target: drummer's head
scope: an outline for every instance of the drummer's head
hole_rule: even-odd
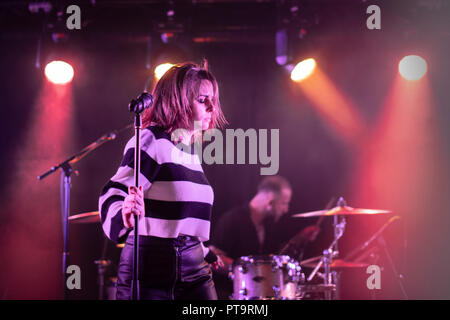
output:
[[[290,184],[286,178],[276,175],[266,177],[258,184],[258,196],[262,196],[265,201],[265,211],[270,215],[277,221],[284,214],[288,212],[291,198],[292,194],[292,189]]]

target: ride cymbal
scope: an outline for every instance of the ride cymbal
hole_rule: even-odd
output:
[[[73,223],[99,223],[100,221],[100,215],[98,211],[94,211],[92,212],[82,213],[80,214],[69,216],[68,220]]]
[[[302,218],[322,216],[348,215],[364,215],[387,214],[393,212],[389,210],[371,209],[355,208],[347,206],[339,206],[333,208],[329,210],[323,210],[315,211],[304,213],[295,214],[291,217]]]

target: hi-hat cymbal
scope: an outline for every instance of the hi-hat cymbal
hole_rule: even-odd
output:
[[[354,208],[347,206],[338,206],[328,210],[323,210],[315,211],[304,213],[295,214],[291,217],[302,218],[322,216],[348,215],[364,215],[387,214],[392,212],[388,210],[371,209]]]
[[[369,264],[367,263],[355,262],[345,261],[341,259],[334,259],[330,266],[331,269],[338,269],[359,268],[365,268],[369,266]],[[323,256],[320,256],[316,257],[301,261],[300,264],[302,267],[311,268],[315,268],[319,262],[322,257]],[[320,269],[324,269],[324,265],[322,264]]]
[[[100,215],[98,211],[94,211],[92,212],[82,213],[80,214],[69,216],[68,220],[73,223],[99,223],[100,221]]]

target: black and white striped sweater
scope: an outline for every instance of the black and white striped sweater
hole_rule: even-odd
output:
[[[209,240],[210,230],[210,220],[214,194],[201,166],[198,156],[194,152],[188,153],[181,150],[170,140],[170,135],[158,126],[150,126],[141,131],[141,164],[139,180],[144,189],[145,217],[139,220],[139,234],[145,236],[154,236],[164,238],[175,238],[181,235],[197,236],[203,242]],[[116,173],[104,187],[99,198],[99,208],[103,230],[110,239],[117,243],[125,241],[129,231],[124,226],[121,214],[122,203],[128,192],[128,186],[134,185],[134,161],[135,137],[132,137],[126,145],[122,162]],[[209,250],[205,248],[203,253],[207,254]]]

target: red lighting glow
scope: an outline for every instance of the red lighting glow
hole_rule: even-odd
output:
[[[45,70],[45,75],[49,81],[55,84],[63,85],[71,82],[74,76],[74,71],[73,67],[69,64],[63,61],[52,61],[46,65]]]

